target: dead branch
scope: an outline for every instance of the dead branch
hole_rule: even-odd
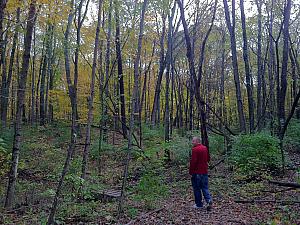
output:
[[[296,188],[300,188],[300,184],[296,183],[287,182],[283,182],[270,180],[269,183],[274,184],[279,186],[290,187]]]
[[[213,165],[209,166],[209,169],[213,169],[214,168],[220,164],[225,161],[226,158],[225,157],[223,158]]]
[[[290,188],[273,191],[269,190],[263,190],[260,192],[273,193],[279,193],[288,191],[296,189],[294,187],[290,187]]]

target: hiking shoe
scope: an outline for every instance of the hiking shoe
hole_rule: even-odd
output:
[[[204,206],[198,207],[195,203],[192,207],[192,208],[197,209],[202,209],[203,207]]]
[[[212,209],[212,201],[210,201],[207,206],[207,211],[211,211]]]

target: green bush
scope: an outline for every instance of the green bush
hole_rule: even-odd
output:
[[[295,119],[291,120],[287,129],[286,133],[285,140],[284,139],[286,145],[289,145],[293,147],[294,148],[298,149],[300,152],[300,121]]]
[[[268,175],[270,171],[273,171],[279,169],[281,160],[281,156],[279,146],[279,140],[266,133],[257,133],[255,134],[245,135],[241,135],[234,138],[232,148],[232,152],[230,156],[230,160],[233,165],[234,170],[240,178],[245,179],[250,178],[256,176],[264,176]]]
[[[189,158],[191,150],[191,144],[188,138],[179,136],[180,135],[174,135],[172,140],[168,143],[165,144],[168,146],[166,146],[170,151],[174,158],[174,161],[180,164],[186,164],[189,160]]]
[[[209,146],[210,154],[219,154],[223,152],[224,152],[224,137],[220,135],[216,135],[212,134],[214,135],[209,135]]]
[[[159,144],[163,142],[164,140],[164,130],[163,126],[153,128],[152,130],[149,125],[144,125],[142,128],[143,140],[143,144],[144,142],[145,147],[149,147],[153,145],[155,142],[155,144]]]

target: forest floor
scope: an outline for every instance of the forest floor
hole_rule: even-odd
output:
[[[103,146],[104,150],[101,154],[101,171],[99,175],[97,136],[95,133],[90,159],[89,178],[85,185],[83,201],[77,201],[78,190],[82,183],[80,178],[81,158],[83,147],[80,143],[85,139],[80,140],[68,175],[65,180],[63,193],[56,216],[56,224],[154,224],[261,224],[300,224],[300,191],[296,189],[290,189],[269,184],[266,177],[260,175],[247,181],[242,181],[231,171],[229,163],[225,161],[209,172],[210,189],[214,202],[212,211],[208,212],[204,209],[194,209],[193,195],[188,172],[188,164],[180,164],[173,162],[165,164],[159,159],[149,161],[134,153],[130,166],[127,195],[124,208],[124,215],[118,221],[116,212],[118,204],[116,200],[108,201],[95,197],[95,193],[99,193],[105,189],[117,189],[121,184],[126,148],[126,141],[122,141],[120,135],[109,133],[110,143]],[[66,153],[69,135],[68,126],[56,125],[45,128],[41,127],[29,129],[24,133],[19,172],[19,179],[16,192],[17,197],[14,209],[10,210],[0,209],[0,224],[45,224],[51,203]],[[283,177],[275,174],[267,178],[274,180],[296,182],[299,175],[295,170],[288,170]],[[300,152],[288,148],[289,165],[297,165],[300,161]],[[4,198],[7,181],[7,174],[4,174],[0,181],[0,204],[3,205]],[[235,203],[236,199],[251,200],[269,200],[275,202],[265,203]],[[11,140],[12,134],[11,130],[1,134],[4,140]],[[212,154],[212,165],[220,160],[222,156],[218,154]],[[159,157],[157,151],[154,157]],[[283,205],[282,200],[287,201]],[[299,203],[291,203],[296,200]],[[153,142],[152,145],[158,144]]]

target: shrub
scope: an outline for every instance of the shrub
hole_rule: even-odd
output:
[[[220,135],[213,135],[215,134],[209,136],[209,138],[210,154],[215,154],[219,153],[219,154],[223,152],[224,150],[224,137]]]
[[[255,133],[257,134],[242,135],[234,137],[231,156],[230,157],[230,161],[232,162],[235,172],[243,179],[251,178],[255,176],[265,176],[271,171],[277,170],[280,166],[281,158],[278,139],[266,133]]]
[[[174,161],[180,164],[185,164],[188,162],[190,155],[191,149],[191,145],[189,139],[185,137],[182,137],[178,135],[174,135],[172,140],[168,143],[166,144],[167,149],[169,149],[174,158]]]
[[[300,121],[295,119],[294,119],[290,121],[288,128],[286,132],[285,140],[285,144],[288,145],[292,146],[294,148],[299,150],[300,152]]]

